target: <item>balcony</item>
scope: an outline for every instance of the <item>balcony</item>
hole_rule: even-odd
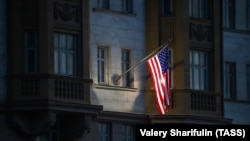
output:
[[[221,98],[222,98],[220,93],[205,91],[201,91],[185,89],[175,89],[171,91],[171,101],[169,111],[166,115],[162,116],[156,115],[150,115],[151,122],[155,124],[162,123],[174,123],[195,124],[231,124],[231,120],[223,118],[222,111],[222,103]]]
[[[89,127],[88,127],[90,119],[95,116],[102,110],[102,106],[90,104],[90,88],[93,80],[77,77],[59,76],[55,75],[43,74],[38,75],[23,75],[13,76],[8,78],[9,94],[8,108],[11,126],[18,132],[21,132],[23,135],[33,137],[40,135],[44,133],[49,129],[54,127],[57,123],[66,128],[58,129],[61,132],[67,132],[62,134],[62,138],[67,138],[69,137],[81,135],[89,132]]]
[[[92,80],[90,79],[76,77],[60,76],[54,75],[19,75],[21,76],[17,76],[10,78],[10,86],[11,100],[14,101],[27,101],[40,100],[40,101],[44,100],[55,101],[71,103],[84,104],[88,104],[90,103],[89,96],[89,90],[91,86]]]
[[[222,113],[221,112],[221,97],[220,93],[210,92],[206,91],[188,90],[174,90],[172,91],[171,100],[171,106],[169,112],[169,114],[180,114],[193,115],[211,117],[220,117]]]

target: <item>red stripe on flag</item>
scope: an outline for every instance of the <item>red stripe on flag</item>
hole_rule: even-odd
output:
[[[170,100],[169,102],[170,96],[170,81],[169,70],[167,64],[168,60],[167,50],[164,50],[158,57],[158,54],[157,54],[150,58],[147,62],[148,66],[152,76],[152,80],[153,82],[156,100],[157,108],[160,114],[161,115],[166,114],[164,113],[168,112],[168,108],[170,104]],[[160,62],[159,56],[160,57],[162,62]],[[162,68],[162,67],[166,67],[167,68]],[[166,55],[163,54],[167,53],[166,54]]]
[[[166,80],[161,72],[161,69],[159,61],[157,55],[149,60],[148,61],[149,67],[151,72],[154,85],[155,94],[156,98],[157,106],[158,110],[161,115],[166,113],[165,99],[166,85],[165,86],[166,81],[164,80]]]

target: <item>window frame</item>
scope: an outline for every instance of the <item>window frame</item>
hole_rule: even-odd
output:
[[[161,0],[160,4],[161,10],[161,15],[164,16],[172,16],[175,14],[174,10],[175,12],[174,7],[174,2],[176,1],[172,0]]]
[[[98,84],[108,84],[109,72],[109,48],[106,46],[98,46],[97,49],[97,80]],[[99,52],[100,54],[102,50],[103,52],[103,56],[104,54],[103,58],[99,58]],[[101,63],[99,62],[103,62],[103,71],[101,70],[102,66],[101,68]],[[103,80],[100,79],[103,78]]]
[[[133,2],[135,1],[131,0],[122,0],[122,12],[129,13],[133,13],[133,4],[134,6]]]
[[[103,9],[107,9],[107,11],[110,7],[109,3],[110,5],[110,0],[97,0],[98,6],[98,8]]]
[[[36,73],[38,70],[38,57],[37,59],[38,55],[37,56],[38,44],[37,33],[36,31],[28,30],[24,32],[24,41],[25,57],[25,72],[28,73]],[[30,45],[31,41],[30,40],[30,35],[27,34],[30,34],[31,32],[34,36],[34,42],[33,40],[34,44],[32,48],[31,46],[33,45]],[[33,54],[32,58],[29,58],[31,54],[29,53],[33,52]]]
[[[209,19],[210,15],[210,12],[209,14],[210,10],[209,11],[210,7],[210,0],[189,0],[189,17],[201,19]]]
[[[236,16],[235,18],[236,12],[235,14],[236,10],[235,12],[236,9],[235,4],[235,0],[223,0],[223,28],[233,29],[237,28],[234,26],[236,26],[235,19],[236,21]]]
[[[99,141],[112,141],[112,124],[110,123],[105,122],[101,122],[100,124],[99,122]],[[107,128],[107,131],[102,131],[105,130],[106,130]]]
[[[205,91],[209,90],[209,57],[209,53],[205,51],[191,50],[189,52],[190,73],[190,89],[199,90],[205,90]],[[198,64],[195,64],[195,58],[194,53],[198,53]],[[203,65],[202,67],[201,56],[202,55],[204,56],[204,60]],[[198,72],[198,76],[193,74],[197,74],[196,69]],[[198,82],[195,81],[198,80]],[[205,80],[202,80],[203,79]]]
[[[132,67],[132,50],[128,49],[121,49],[121,70],[122,74],[123,74],[125,75],[122,78],[122,85],[123,87],[127,87],[129,88],[133,87],[133,77],[134,79],[133,72],[134,74],[133,70],[131,70],[125,74],[124,74],[125,72]],[[124,57],[127,57],[128,57],[128,60],[126,60],[126,58],[125,59],[123,58],[126,53],[127,54],[129,55]]]
[[[127,124],[124,124],[123,127],[123,141],[135,141],[135,126]]]
[[[54,73],[58,75],[72,76],[76,76],[77,68],[77,58],[78,38],[78,34],[73,33],[69,33],[57,31],[55,32],[54,33]],[[69,37],[72,37],[72,46],[71,48],[69,43],[68,45],[69,40]],[[62,58],[61,59],[63,53],[65,53],[65,61],[67,61],[63,63]],[[65,36],[65,44],[62,43],[61,41],[62,39],[63,41],[62,36]],[[62,70],[62,64],[65,64],[64,69],[66,70]],[[71,61],[70,63],[70,55],[72,55]],[[56,36],[59,35],[59,37]],[[63,47],[64,46],[64,49]],[[71,66],[72,65],[74,66]]]
[[[236,100],[237,85],[236,78],[237,78],[236,75],[237,68],[236,67],[236,63],[232,62],[225,62],[224,65],[224,75],[225,73],[224,80],[224,98],[227,99]]]

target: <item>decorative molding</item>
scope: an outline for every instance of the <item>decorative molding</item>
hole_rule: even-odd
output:
[[[54,19],[55,21],[60,20],[62,20],[64,22],[72,22],[76,24],[80,24],[81,17],[81,13],[80,9],[81,9],[79,5],[77,5],[67,2],[61,3],[63,2],[55,2],[54,5]]]
[[[212,32],[212,30],[210,25],[207,25],[199,23],[193,23],[191,22],[189,26],[190,34],[190,40],[193,40],[194,37],[197,41],[203,41],[207,40],[205,41],[210,42],[212,41],[212,36],[211,38]]]

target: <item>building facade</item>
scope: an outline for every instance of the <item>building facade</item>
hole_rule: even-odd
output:
[[[11,129],[7,135],[17,138],[11,140],[34,140],[38,141],[51,140],[55,141],[72,140],[123,140],[121,139],[130,140],[135,138],[134,126],[138,124],[144,124],[149,121],[145,112],[145,84],[143,83],[145,79],[145,65],[139,66],[119,78],[124,72],[135,64],[145,56],[145,25],[144,21],[145,17],[143,0],[133,1],[129,0],[113,1],[98,0],[94,1],[70,0],[16,0],[7,2],[8,30],[8,60],[7,75],[8,95],[7,100],[8,122],[4,122]],[[12,137],[7,136],[6,140]]]
[[[4,128],[0,128],[0,136],[2,140],[20,141],[24,140],[41,141],[85,141],[98,140],[102,141],[121,140],[135,140],[135,126],[139,124],[166,124],[170,123],[193,124],[231,124],[231,116],[224,117],[223,86],[223,73],[222,42],[221,13],[222,1],[218,0],[102,0],[17,0],[7,1],[1,0],[1,9],[3,15],[0,20],[0,34],[4,37],[0,39],[0,58],[4,58],[0,62],[0,92],[1,105],[0,122]],[[170,52],[171,82],[171,103],[168,113],[162,116],[157,112],[151,76],[145,63],[136,66],[142,59],[164,43],[169,43]]]
[[[249,8],[250,0],[243,0],[239,1],[233,0],[223,0],[223,48],[224,64],[223,62],[224,68],[224,99],[225,99],[224,103],[225,107],[224,109],[225,117],[233,119],[233,124],[250,124],[249,115],[245,112],[250,110],[249,95],[250,91],[249,90],[249,83],[250,85],[249,76],[249,64],[250,60],[249,55],[249,41],[250,37],[249,33],[250,21],[250,6]]]
[[[222,60],[221,55],[222,51],[221,40],[221,28],[220,24],[221,15],[219,14],[221,9],[221,2],[219,1],[204,0],[200,1],[192,0],[187,1],[183,0],[174,1],[170,0],[164,0],[152,1],[148,0],[146,6],[146,39],[147,53],[151,52],[156,47],[171,40],[169,44],[171,51],[171,94],[171,104],[169,112],[166,116],[162,116],[152,115],[151,119],[152,123],[202,123],[213,124],[230,123],[230,119],[224,119],[223,112],[222,73]],[[146,88],[146,110],[149,114],[157,112],[155,107],[151,106],[155,104],[153,100],[152,84],[150,79],[148,79]]]

